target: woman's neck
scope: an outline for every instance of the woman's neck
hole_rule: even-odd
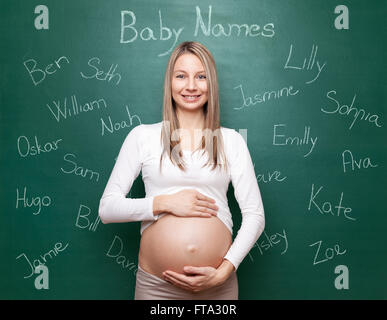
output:
[[[182,111],[180,110],[177,114],[177,116],[179,120],[180,128],[183,129],[188,130],[192,132],[198,129],[202,130],[204,126],[204,122],[205,118],[203,113],[201,111],[199,112]]]

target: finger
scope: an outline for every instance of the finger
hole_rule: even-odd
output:
[[[217,212],[212,210],[211,209],[199,206],[195,206],[194,210],[195,209],[198,212],[202,213],[206,215],[213,216],[217,216]]]
[[[183,269],[185,273],[189,274],[202,275],[207,275],[209,270],[207,267],[199,267],[189,266],[185,266]]]
[[[164,279],[174,285],[186,290],[188,290],[192,292],[194,290],[193,286],[189,283],[192,281],[186,281],[178,278],[175,276],[180,274],[174,273],[173,275],[164,273]]]
[[[194,211],[190,213],[189,216],[194,217],[202,217],[209,218],[213,216],[214,215],[212,215],[209,213],[202,212],[200,211]]]
[[[197,194],[197,199],[202,200],[209,201],[207,202],[215,203],[215,200],[211,198],[206,196],[203,194],[199,192]]]
[[[205,205],[204,206],[200,204],[196,204],[194,208],[196,210],[202,212],[207,213],[211,215],[217,216],[217,210],[214,210],[210,208]]]
[[[172,277],[165,275],[164,276],[164,280],[168,282],[175,286],[176,286],[185,290],[192,291],[192,288],[186,284]]]
[[[197,206],[201,206],[207,208],[217,211],[220,208],[215,204],[211,203],[207,201],[199,200],[197,200],[196,204]]]
[[[181,283],[182,283],[185,285],[191,286],[193,285],[193,281],[192,276],[188,276],[184,274],[179,273],[172,271],[165,271],[163,274],[167,277],[171,278],[180,282]]]

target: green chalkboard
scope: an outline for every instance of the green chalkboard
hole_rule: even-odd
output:
[[[219,77],[222,126],[246,131],[248,145],[253,161],[265,208],[266,224],[264,232],[238,269],[240,299],[387,299],[386,212],[386,58],[386,1],[225,1],[215,0],[193,3],[189,1],[52,1],[19,1],[1,1],[0,8],[0,94],[0,141],[1,145],[0,234],[1,253],[0,276],[0,299],[133,299],[140,237],[140,223],[102,224],[98,218],[99,201],[125,136],[138,124],[161,122],[163,77],[170,52],[182,41],[199,41],[209,48],[215,58]],[[234,237],[241,223],[240,210],[230,183],[228,197],[234,223]],[[49,288],[37,290],[37,275],[32,268],[43,263],[49,272]],[[146,196],[140,174],[128,196],[138,198]]]

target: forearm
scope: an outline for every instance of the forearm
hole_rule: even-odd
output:
[[[126,198],[120,194],[106,194],[100,199],[99,212],[99,216],[101,220],[104,224],[109,223],[118,223],[139,221],[150,220],[154,220],[153,209],[153,198],[142,198],[134,199]]]
[[[228,259],[234,266],[237,269],[242,261],[249,252],[262,233],[265,226],[265,220],[263,210],[252,214],[254,213],[246,214],[242,219],[241,227],[239,230],[237,235],[234,240],[225,257],[225,259]]]

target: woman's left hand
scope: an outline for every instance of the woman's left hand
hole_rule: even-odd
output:
[[[183,274],[168,270],[162,273],[165,280],[176,286],[191,292],[199,292],[220,285],[226,281],[234,269],[233,265],[228,260],[224,260],[222,264],[217,269],[212,267],[198,267],[188,266],[184,267],[184,274]]]

